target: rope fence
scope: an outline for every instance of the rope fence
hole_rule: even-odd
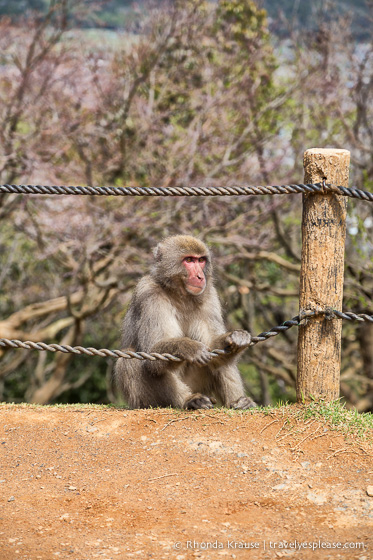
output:
[[[176,356],[166,353],[162,354],[104,349],[87,348],[79,346],[72,347],[68,345],[48,344],[40,342],[13,340],[2,338],[0,341],[0,347],[16,349],[24,349],[31,350],[70,353],[81,355],[117,358],[148,360],[161,360],[167,362],[182,362],[183,360]],[[247,347],[253,346],[260,342],[263,342],[289,329],[294,326],[299,326],[308,320],[318,316],[323,315],[328,319],[336,318],[362,322],[367,321],[373,323],[373,315],[361,314],[357,314],[350,312],[342,312],[331,309],[323,310],[308,310],[303,312],[278,326],[273,327],[268,331],[263,332],[256,336],[251,338],[251,342]],[[211,360],[219,355],[229,353],[229,350],[215,349],[210,353]]]
[[[373,202],[373,193],[353,187],[338,186],[324,183],[262,186],[237,186],[215,187],[185,187],[181,186],[171,187],[112,187],[70,186],[13,185],[0,185],[0,194],[48,195],[85,195],[108,196],[204,196],[274,195],[316,193],[333,193],[366,201]]]
[[[30,194],[53,195],[76,195],[115,196],[238,196],[242,195],[253,196],[267,194],[271,195],[280,194],[327,193],[329,192],[358,199],[373,203],[373,193],[353,187],[345,187],[334,185],[329,185],[324,182],[307,184],[302,183],[291,185],[243,186],[217,187],[106,187],[55,186],[41,185],[0,185],[0,194]]]

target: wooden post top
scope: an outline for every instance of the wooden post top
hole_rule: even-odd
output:
[[[328,148],[309,148],[311,149],[307,149],[304,153],[305,155],[309,153],[314,154],[321,153],[319,154],[328,155],[333,155],[346,154],[350,154],[349,150],[344,149]]]
[[[324,178],[327,183],[336,184],[342,186],[348,186],[348,182],[350,157],[350,152],[344,149],[324,148],[312,148],[304,151],[304,168],[305,174],[304,179],[306,183],[313,183],[322,182]]]

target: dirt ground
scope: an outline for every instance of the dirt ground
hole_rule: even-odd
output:
[[[373,497],[368,496],[373,480],[373,445],[367,441],[346,437],[313,419],[306,422],[289,423],[282,408],[268,415],[262,412],[233,413],[223,410],[184,412],[166,409],[142,411],[89,407],[35,407],[0,404],[0,560],[59,560],[170,559],[174,560],[234,558],[273,559],[279,558],[373,560]]]

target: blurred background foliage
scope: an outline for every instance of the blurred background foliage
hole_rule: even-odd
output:
[[[373,86],[372,2],[265,2],[261,5],[249,0],[188,0],[150,3],[30,0],[16,3],[0,2],[0,170],[2,183],[168,186],[183,185],[285,184],[303,181],[302,154],[309,147],[337,147],[351,150],[351,185],[373,191]],[[110,348],[119,348],[121,322],[137,279],[151,266],[153,246],[164,236],[184,232],[199,236],[211,246],[215,259],[216,281],[229,327],[244,328],[256,335],[298,314],[301,196],[210,198],[138,198],[59,197],[0,195],[0,337]],[[30,351],[1,349],[0,354],[0,400],[38,402],[108,402],[114,400],[107,382],[114,362],[110,360]],[[240,365],[249,393],[265,406],[280,400],[294,400],[297,330],[293,329],[246,352]],[[349,201],[344,309],[373,314],[373,205]],[[348,406],[364,411],[373,409],[373,324],[343,325],[341,393]]]

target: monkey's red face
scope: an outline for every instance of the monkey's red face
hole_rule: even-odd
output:
[[[206,256],[188,256],[183,259],[182,264],[186,269],[187,273],[187,277],[185,287],[188,293],[194,295],[198,295],[202,294],[206,286],[206,279],[204,271],[206,264],[207,260]]]

